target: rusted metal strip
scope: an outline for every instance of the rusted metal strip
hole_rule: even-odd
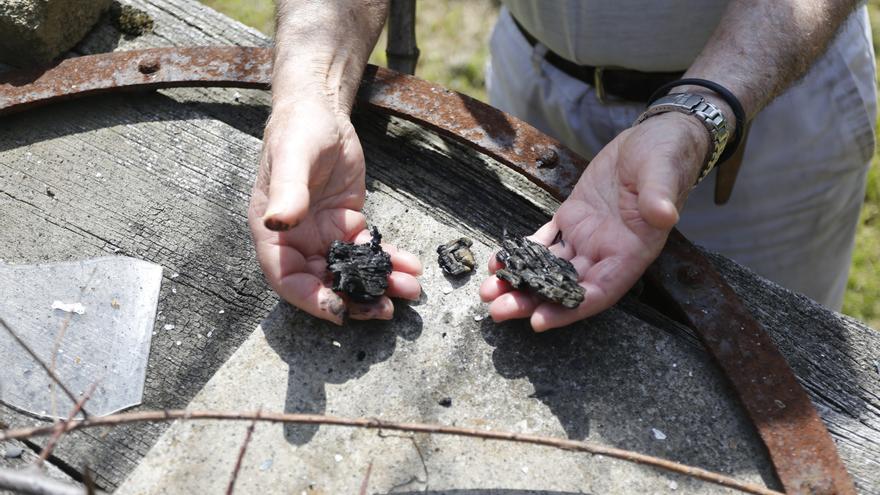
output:
[[[176,87],[236,87],[268,89],[271,79],[271,53],[269,49],[248,47],[192,47],[188,48],[164,48],[119,52],[66,59],[48,70],[0,72],[0,115],[74,98],[109,92],[157,89]],[[539,185],[566,197],[588,162],[564,146],[525,123],[476,100],[416,78],[371,65],[367,67],[358,96],[358,102],[383,112],[411,120],[478,149],[517,169]]]
[[[675,230],[657,261],[648,269],[647,276],[682,311],[727,375],[764,441],[780,479],[789,494],[850,494],[856,492],[827,430],[781,353],[708,260]],[[0,115],[75,97],[113,91],[192,86],[215,86],[268,88],[271,72],[271,57],[269,49],[228,47],[154,49],[89,56],[66,60],[43,72],[16,72],[0,74]],[[358,95],[358,103],[420,124],[480,150],[521,173],[558,198],[565,199],[588,163],[557,141],[521,121],[483,103],[413,77],[369,65]]]
[[[0,115],[73,98],[109,92],[146,90],[163,88],[200,86],[254,88],[268,89],[271,76],[271,50],[262,48],[240,47],[191,47],[187,48],[162,48],[119,52],[66,59],[49,69],[15,71],[0,73]]]
[[[787,494],[856,494],[854,485],[837,453],[834,442],[807,395],[776,345],[705,256],[678,231],[672,231],[662,253],[646,272],[646,278],[681,313],[726,374],[755,425],[769,452],[773,466]]]

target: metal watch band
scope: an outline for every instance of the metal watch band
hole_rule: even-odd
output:
[[[689,93],[673,93],[658,99],[645,110],[638,118],[634,124],[638,124],[655,115],[668,112],[680,112],[698,117],[710,135],[710,147],[705,161],[696,182],[698,183],[711,172],[724,150],[730,134],[728,126],[721,111],[715,106],[707,101],[703,96]]]

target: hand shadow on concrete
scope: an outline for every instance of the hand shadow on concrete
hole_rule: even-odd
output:
[[[648,327],[618,310],[613,309],[582,322],[544,333],[534,333],[525,320],[496,324],[487,319],[480,326],[482,336],[493,348],[492,361],[498,373],[508,379],[527,379],[535,389],[530,397],[543,403],[557,419],[568,437],[576,440],[597,439],[616,447],[674,460],[716,471],[731,473],[758,471],[767,483],[775,487],[776,482],[763,446],[754,429],[708,356],[685,341]],[[655,438],[654,429],[664,433],[662,439]],[[740,446],[735,449],[728,448],[732,441]]]
[[[411,341],[420,336],[423,324],[420,316],[405,302],[395,301],[395,315],[392,321],[363,321],[347,320],[342,327],[315,318],[284,303],[280,303],[263,323],[262,328],[268,343],[289,366],[287,391],[284,413],[325,414],[327,405],[326,383],[339,384],[364,376],[372,365],[389,359],[395,350],[398,337]],[[288,442],[295,445],[307,444],[318,431],[320,425],[303,425],[285,424],[284,435]]]

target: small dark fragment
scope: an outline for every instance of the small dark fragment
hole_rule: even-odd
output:
[[[53,198],[55,197],[55,192],[49,187],[46,188],[46,193],[48,197]]]
[[[470,272],[474,269],[475,263],[473,255],[469,248],[472,246],[473,242],[468,238],[463,237],[449,242],[443,245],[438,246],[437,250],[438,256],[438,262],[444,272],[450,275],[455,276]]]
[[[383,295],[388,286],[388,276],[392,271],[392,266],[389,254],[383,251],[381,245],[381,236],[374,226],[371,230],[372,239],[369,243],[357,245],[340,241],[335,241],[331,244],[327,257],[328,270],[333,274],[333,290],[346,293],[353,301],[367,303],[376,301]]]
[[[543,245],[522,237],[516,237],[505,234],[502,244],[502,248],[495,257],[506,266],[496,272],[496,276],[510,283],[513,288],[529,291],[548,301],[558,303],[569,309],[575,308],[583,301],[585,291],[577,282],[578,274],[571,263],[554,255]]]
[[[444,397],[438,401],[438,404],[443,407],[447,407],[447,408],[452,406],[452,399],[449,397]]]
[[[154,22],[150,15],[145,11],[126,5],[115,2],[111,5],[110,12],[110,16],[116,28],[122,33],[129,36],[140,36],[153,30]]]

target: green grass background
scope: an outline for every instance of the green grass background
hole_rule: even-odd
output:
[[[439,83],[452,89],[486,101],[484,65],[488,55],[488,36],[498,12],[498,2],[491,0],[423,0],[417,3],[417,36],[421,54],[416,71],[419,77]],[[869,176],[865,202],[860,219],[853,262],[844,303],[843,312],[867,323],[876,329],[880,329],[880,278],[877,273],[880,266],[880,169],[878,165],[880,154],[876,152]],[[201,0],[206,4],[269,35],[273,34],[274,24],[273,17],[274,5],[272,0]],[[874,36],[875,51],[880,52],[880,0],[869,0],[869,8]],[[386,62],[384,52],[384,35],[371,56],[371,62],[382,65]]]

